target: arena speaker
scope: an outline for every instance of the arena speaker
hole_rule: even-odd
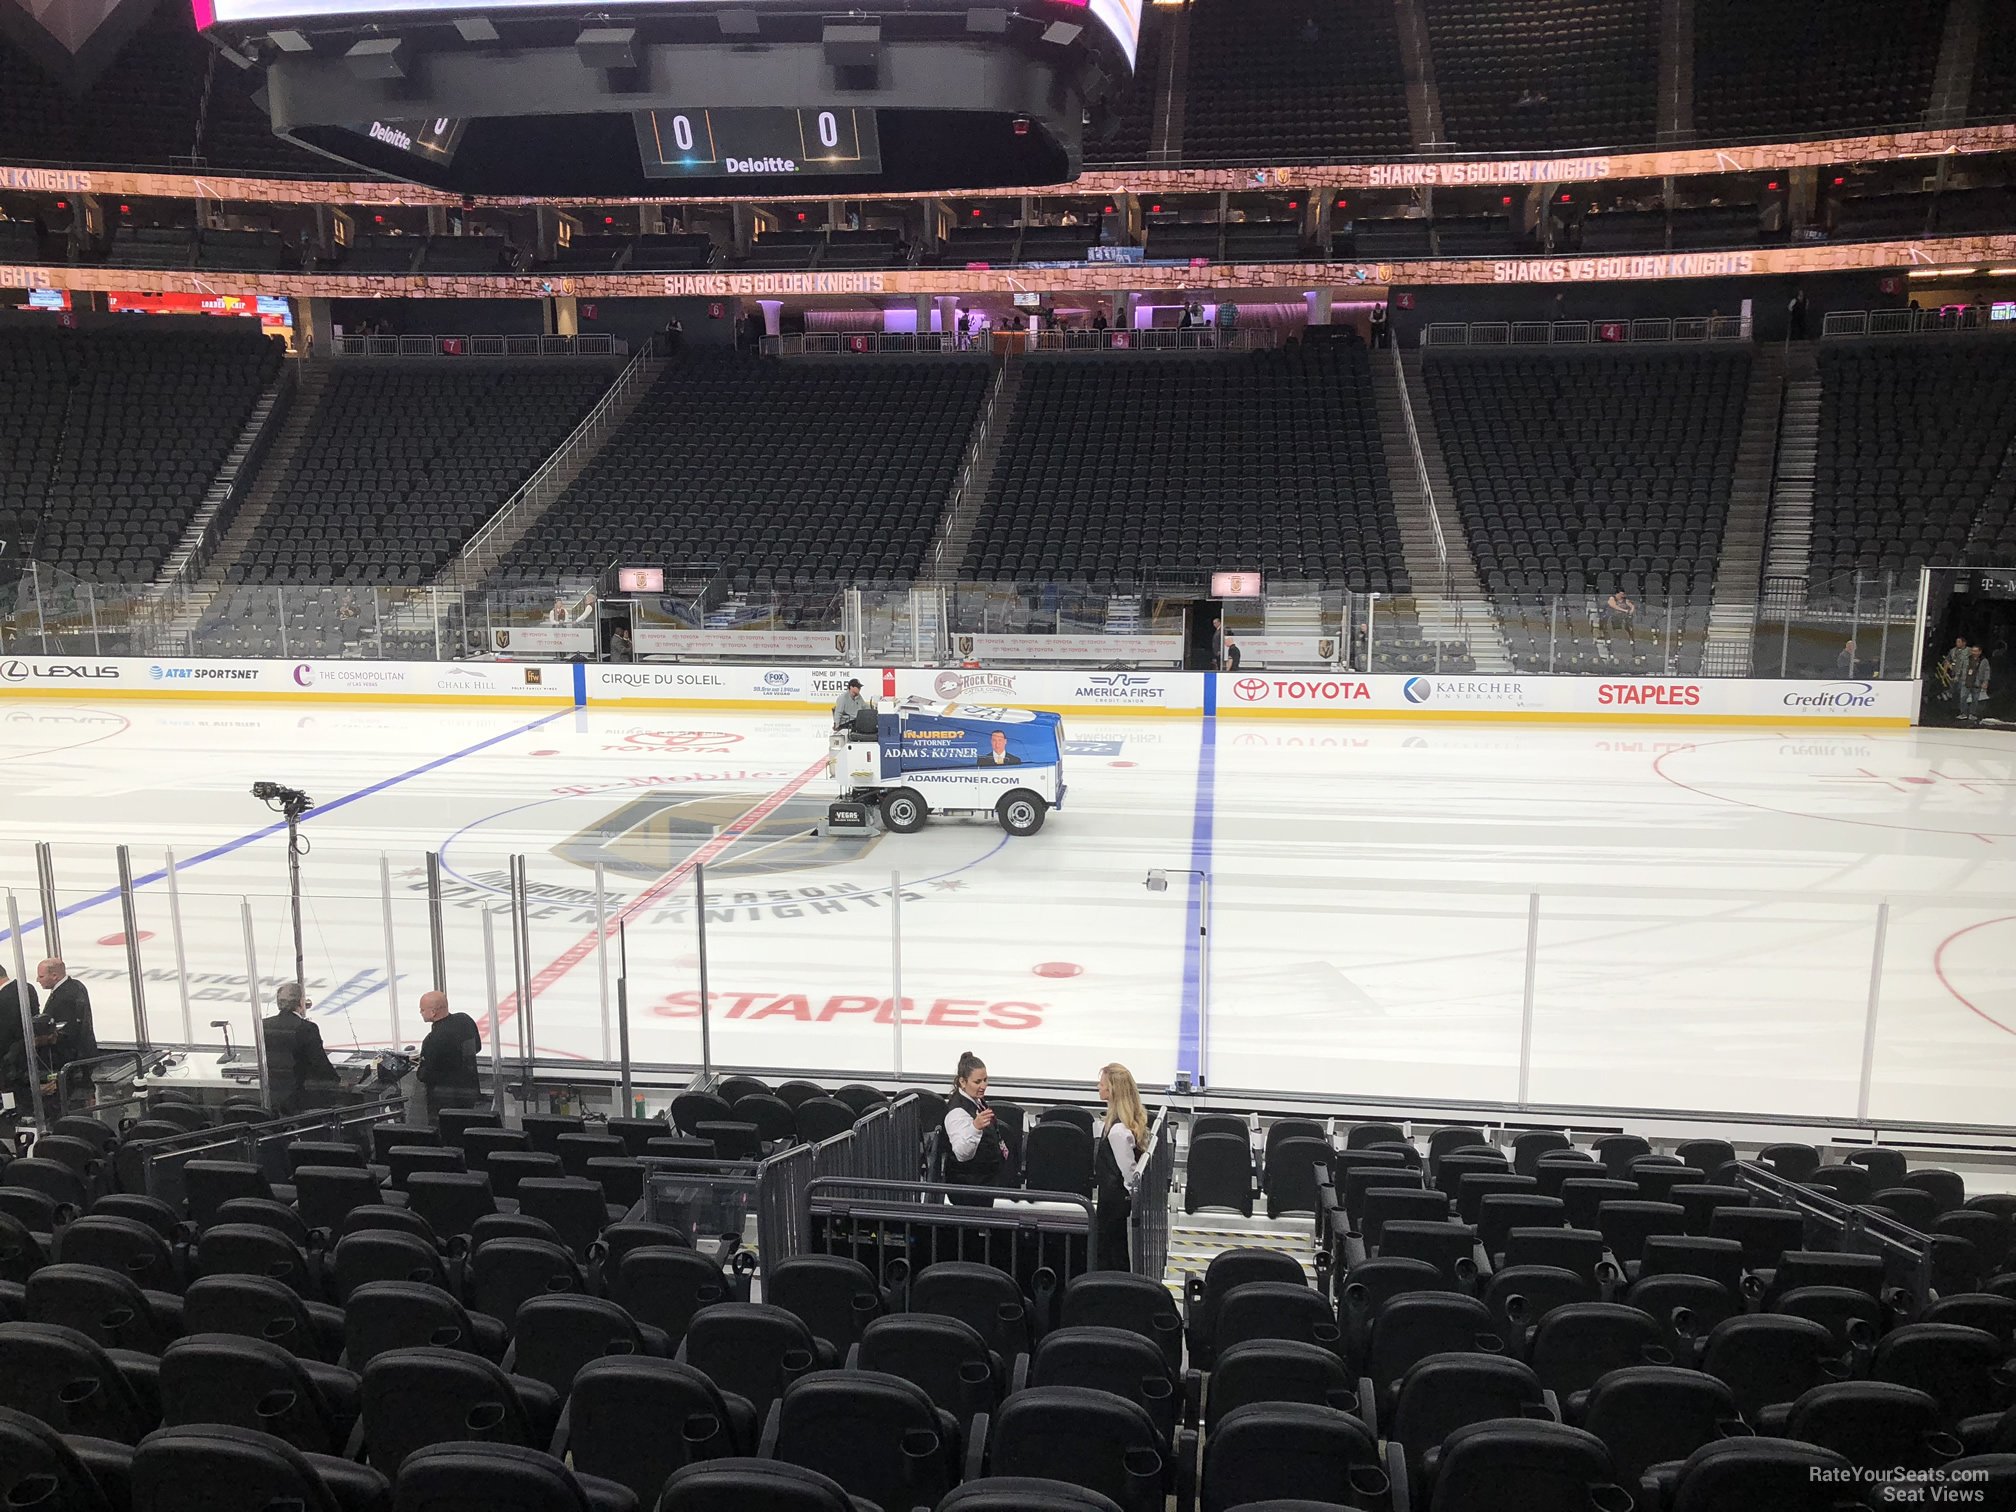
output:
[[[822,46],[826,60],[835,67],[852,68],[874,68],[879,66],[882,54],[882,29],[879,21],[859,21],[850,19],[827,22],[822,33]]]
[[[605,71],[635,69],[638,63],[638,30],[633,27],[595,27],[582,30],[576,38],[576,52],[582,63],[589,68]]]
[[[401,37],[366,37],[356,42],[345,55],[345,64],[355,78],[370,80],[402,80],[407,79],[414,54],[411,44]]]

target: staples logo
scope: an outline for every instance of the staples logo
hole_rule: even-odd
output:
[[[1597,703],[1604,706],[1637,707],[1698,707],[1701,701],[1701,688],[1695,684],[1628,683],[1604,683],[1598,686]]]

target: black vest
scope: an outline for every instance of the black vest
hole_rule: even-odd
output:
[[[980,1132],[980,1142],[971,1160],[960,1162],[953,1152],[949,1128],[944,1130],[943,1180],[946,1184],[988,1186],[997,1184],[1003,1164],[1001,1124],[998,1118],[995,1125]],[[962,1110],[970,1117],[977,1117],[980,1107],[962,1092],[955,1091],[948,1100],[948,1114],[953,1107]]]
[[[1109,1138],[1110,1129],[1102,1129],[1096,1141],[1095,1166],[1095,1183],[1099,1199],[1103,1202],[1129,1200],[1125,1179],[1121,1172]],[[1136,1159],[1138,1164],[1140,1153],[1137,1148]]]

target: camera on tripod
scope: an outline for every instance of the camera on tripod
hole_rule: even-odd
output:
[[[272,782],[257,782],[252,785],[251,795],[256,798],[296,812],[304,812],[314,806],[313,801],[303,791]]]

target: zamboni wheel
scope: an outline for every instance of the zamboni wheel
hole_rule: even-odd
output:
[[[997,805],[997,815],[1002,828],[1011,835],[1021,836],[1033,834],[1042,828],[1047,814],[1047,805],[1038,795],[1021,789],[1004,796]]]
[[[928,807],[919,795],[908,789],[895,789],[883,794],[880,805],[883,822],[888,831],[901,834],[913,833],[923,828],[929,816]]]

